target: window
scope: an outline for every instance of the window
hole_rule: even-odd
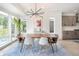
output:
[[[27,21],[22,20],[22,32],[25,33],[28,31],[26,29],[27,25]]]
[[[9,33],[8,22],[8,17],[6,16],[0,15],[0,46],[1,46],[10,41],[9,37]]]
[[[15,25],[11,19],[11,37],[15,37]]]
[[[54,19],[50,19],[49,28],[50,26],[50,33],[54,33]]]
[[[14,40],[15,40],[17,33],[17,29],[15,25],[16,25],[13,21],[13,17],[12,16],[8,16],[0,15],[0,47],[5,45],[13,41]],[[26,33],[26,26],[27,28],[26,23],[28,21],[21,20],[21,27],[22,25],[21,31],[24,33]]]

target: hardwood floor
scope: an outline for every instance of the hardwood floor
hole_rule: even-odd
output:
[[[77,42],[74,41],[76,40],[62,40],[62,44],[64,47],[65,48],[74,56],[79,56],[79,43]],[[79,40],[78,39],[78,41],[79,41]]]

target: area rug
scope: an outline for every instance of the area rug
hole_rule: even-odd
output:
[[[20,53],[20,47],[17,42],[16,44],[15,42],[14,46],[16,46],[7,50],[9,51],[7,51],[2,55],[5,56],[69,56],[71,54],[65,49],[64,48],[62,45],[57,44],[57,49],[56,51],[56,46],[52,46],[54,47],[54,53],[52,50],[50,46],[47,48],[41,48],[37,45],[38,46],[33,45],[35,46],[32,46],[32,48],[28,48],[28,46],[24,45],[24,47]]]

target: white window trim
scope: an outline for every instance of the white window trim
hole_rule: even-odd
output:
[[[49,32],[52,34],[56,33],[55,32],[55,18],[51,17],[49,21]],[[50,21],[53,21],[54,23],[54,32],[50,32]]]

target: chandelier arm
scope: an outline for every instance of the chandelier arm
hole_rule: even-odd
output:
[[[44,14],[44,12],[40,12],[37,14]]]
[[[34,13],[34,12],[31,8],[31,12]]]
[[[27,15],[32,15],[32,13],[24,13]]]
[[[40,10],[41,12],[41,8],[37,10],[36,12],[37,14]]]

